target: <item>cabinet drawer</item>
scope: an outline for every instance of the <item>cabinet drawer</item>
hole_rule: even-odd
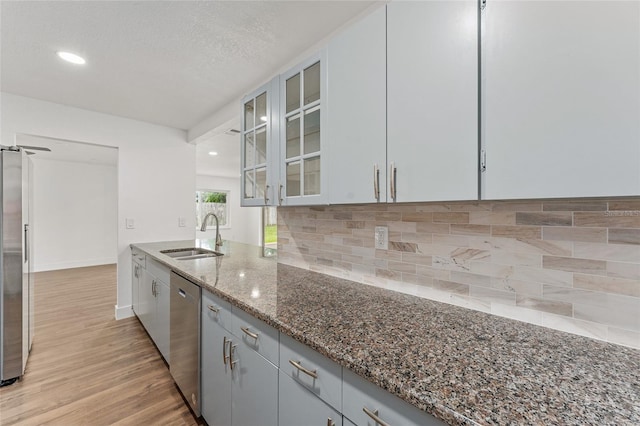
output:
[[[233,317],[233,323],[231,332],[243,341],[246,345],[254,350],[278,367],[279,339],[279,332],[274,328],[262,321],[250,315],[238,308],[232,307]]]
[[[288,336],[282,334],[280,348],[280,366],[281,370],[311,392],[339,411],[342,411],[342,367],[324,356]],[[303,371],[300,367],[315,374],[317,378]],[[291,362],[298,363],[299,367],[295,367]]]
[[[378,426],[374,419],[364,411],[365,407],[373,416],[377,411],[377,416],[383,421],[391,426],[407,426],[411,425],[422,426],[438,426],[447,424],[386,391],[345,368],[343,372],[343,415],[359,426]]]
[[[278,412],[280,426],[302,426],[323,425],[342,426],[342,415],[312,393],[307,390],[304,385],[296,381],[280,370],[279,377],[279,392],[278,396],[279,406]]]
[[[146,268],[150,274],[159,280],[166,284],[170,284],[170,268],[151,258],[150,257],[146,263]]]
[[[209,321],[217,324],[230,332],[232,327],[232,319],[231,306],[229,302],[222,299],[208,291],[203,289],[202,294],[202,322]],[[204,325],[201,329],[205,330]]]
[[[142,266],[142,268],[146,268],[146,255],[141,251],[137,249],[133,248],[132,249],[132,260]]]

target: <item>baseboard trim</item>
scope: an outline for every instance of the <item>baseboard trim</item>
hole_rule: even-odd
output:
[[[78,261],[61,262],[57,263],[34,264],[33,272],[40,272],[84,267],[104,265],[107,264],[113,264],[117,263],[118,259],[116,258],[99,258],[97,259],[90,259]]]
[[[115,320],[119,320],[131,317],[135,314],[134,313],[131,305],[120,307],[117,305],[115,305]]]

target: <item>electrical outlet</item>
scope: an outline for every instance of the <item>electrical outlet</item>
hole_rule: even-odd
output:
[[[135,222],[133,218],[127,218],[125,219],[126,225],[126,229],[134,229],[135,227]]]
[[[178,226],[181,227],[185,227],[186,225],[186,219],[183,217],[179,217],[178,220]]]
[[[379,249],[388,250],[388,227],[384,226],[377,226],[374,231],[375,245],[375,249]]]

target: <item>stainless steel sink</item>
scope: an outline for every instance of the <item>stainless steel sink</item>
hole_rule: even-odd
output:
[[[213,251],[205,249],[199,248],[183,248],[179,249],[163,250],[159,252],[177,260],[188,260],[205,258],[212,257],[222,256],[224,254]]]

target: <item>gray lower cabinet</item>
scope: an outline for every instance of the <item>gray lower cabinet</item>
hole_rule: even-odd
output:
[[[255,425],[266,426],[276,426],[278,422],[278,368],[272,364],[252,349],[233,336],[230,355],[233,363],[233,369],[231,373],[232,381],[232,425],[237,426]]]
[[[201,353],[201,412],[208,424],[218,426],[277,425],[278,413],[278,368],[245,343],[242,336],[238,336],[230,332],[231,324],[238,321],[228,303],[218,298],[207,291],[203,291],[202,304]]]
[[[164,358],[168,363],[170,362],[169,345],[169,336],[170,330],[169,319],[170,313],[169,308],[170,288],[168,284],[168,268],[159,266],[155,261],[149,260],[146,268],[134,260],[133,264],[134,270],[133,292],[134,298],[134,311]],[[166,273],[166,280],[157,277],[158,274],[164,278]]]
[[[342,415],[311,392],[302,384],[280,370],[278,393],[279,406],[278,410],[279,414],[279,426],[310,426],[314,425],[321,426],[327,425],[332,426],[339,426],[343,424],[342,419]]]
[[[140,264],[136,262],[136,258],[137,257],[133,256],[132,267],[132,308],[133,312],[137,315],[140,307],[139,302],[139,291],[140,285],[142,278],[142,268]]]
[[[364,379],[347,369],[343,369],[343,415],[358,426],[377,426],[381,424],[398,425],[438,426],[447,424]]]
[[[154,333],[152,337],[155,343],[162,355],[169,364],[170,362],[170,286],[163,281],[157,280],[155,290],[155,306],[156,312]]]
[[[231,376],[231,370],[227,358],[227,346],[226,339],[230,334],[225,328],[225,323],[230,328],[231,318],[231,309],[229,304],[214,297],[208,291],[202,291],[201,338],[201,414],[209,425],[228,426],[232,424],[231,417],[231,389],[232,385]]]

